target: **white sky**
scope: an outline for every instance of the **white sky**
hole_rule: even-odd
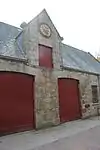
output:
[[[42,9],[46,8],[47,11],[52,20],[61,36],[65,37],[64,38],[64,43],[75,47],[83,50],[91,52],[93,55],[97,55],[97,54],[100,50],[100,0],[0,0],[0,21],[17,26],[18,28],[23,21],[28,22],[36,16]]]

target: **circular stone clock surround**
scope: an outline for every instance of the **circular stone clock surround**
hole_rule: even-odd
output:
[[[44,36],[48,38],[51,36],[51,30],[49,26],[45,23],[42,23],[40,26],[40,33]]]

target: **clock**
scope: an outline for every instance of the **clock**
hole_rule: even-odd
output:
[[[44,36],[48,38],[51,36],[51,30],[49,26],[46,24],[44,23],[40,25],[40,33]]]

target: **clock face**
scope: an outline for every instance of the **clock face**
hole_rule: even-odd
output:
[[[49,38],[51,35],[51,31],[50,27],[46,24],[41,24],[40,29],[40,33],[44,36]]]

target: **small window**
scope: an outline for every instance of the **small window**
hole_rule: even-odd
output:
[[[39,66],[45,67],[48,68],[53,68],[52,55],[52,49],[53,48],[42,45],[39,45]]]
[[[93,85],[91,86],[92,90],[92,102],[94,103],[98,103],[98,96],[97,85]]]

